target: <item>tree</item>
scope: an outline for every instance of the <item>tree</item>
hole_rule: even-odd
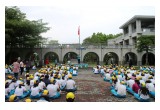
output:
[[[47,43],[50,44],[54,44],[52,45],[56,44],[59,44],[58,41],[59,40],[51,40]]]
[[[105,44],[103,43],[107,44],[107,40],[109,39],[113,39],[120,36],[121,34],[122,36],[122,33],[114,35],[112,34],[107,35],[100,32],[96,33],[93,33],[92,36],[88,37],[87,38],[83,40],[83,44],[93,44],[91,43],[95,44],[99,43],[97,44]]]
[[[41,40],[45,39],[41,36],[41,33],[47,32],[50,28],[45,26],[47,25],[47,23],[43,23],[42,20],[42,19],[36,21],[36,20],[31,21],[27,19],[26,18],[26,14],[20,11],[18,7],[5,7],[5,43],[7,44],[4,44],[10,47],[10,48],[17,47],[22,47],[27,46],[32,48],[37,45],[41,43]]]
[[[136,47],[138,52],[140,52],[145,51],[146,53],[146,65],[148,65],[148,52],[153,50],[153,46],[155,45],[155,36],[150,36],[152,35],[148,36],[150,35],[143,35],[137,38],[137,43]]]
[[[42,22],[42,19],[30,21],[31,20],[26,19],[26,14],[20,11],[21,10],[17,7],[15,6],[13,7],[5,7],[5,46],[9,47],[10,49],[11,54],[13,49],[13,48],[22,47],[30,47],[31,49],[38,45],[39,45],[46,39],[41,36],[41,33],[47,32],[50,28],[46,26],[48,24]],[[12,54],[7,58],[11,60],[12,56]]]

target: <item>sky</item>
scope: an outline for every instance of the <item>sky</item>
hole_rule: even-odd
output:
[[[50,30],[45,33],[42,34],[42,36],[48,38],[48,40],[58,40],[59,43],[78,43],[79,41],[78,30],[78,26],[80,26],[80,39],[81,43],[82,43],[84,39],[90,36],[94,33],[101,32],[105,34],[117,34],[122,32],[122,30],[118,28],[135,15],[155,15],[155,8],[152,6],[132,6],[128,7],[106,6],[101,6],[97,7],[93,6],[67,6],[61,5],[63,6],[58,5],[60,6],[18,6],[22,12],[26,13],[26,15],[27,19],[31,20],[35,20],[42,19],[43,22],[47,22],[48,24],[47,26],[52,28]]]

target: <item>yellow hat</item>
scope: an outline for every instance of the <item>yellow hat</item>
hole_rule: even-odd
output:
[[[14,102],[14,101],[16,97],[15,93],[13,96],[12,94],[9,98],[9,102]]]
[[[26,99],[25,102],[32,102],[31,99]]]
[[[34,80],[34,84],[38,83],[37,82],[37,80]]]
[[[71,74],[67,76],[69,77],[67,78],[70,78],[71,80],[72,76]]]
[[[58,75],[58,79],[62,78],[60,77],[62,76]]]
[[[48,90],[44,90],[43,93],[43,95],[48,95],[49,91]]]
[[[121,81],[121,84],[125,84],[125,82],[123,81]]]
[[[145,87],[146,86],[144,82],[142,82],[141,85],[143,87]]]
[[[54,78],[53,77],[50,81],[50,83],[53,83],[54,82]]]
[[[21,77],[18,79],[23,80],[23,78]]]
[[[112,80],[115,80],[116,79],[113,75],[112,78]]]
[[[10,75],[9,74],[8,79],[12,79],[14,77]]]
[[[19,83],[22,85],[25,83],[21,82]]]
[[[74,99],[75,97],[75,96],[72,92],[68,92],[70,93],[67,93],[66,98],[67,100],[69,98]]]
[[[29,75],[31,76],[28,78],[33,79],[34,78],[33,75]]]

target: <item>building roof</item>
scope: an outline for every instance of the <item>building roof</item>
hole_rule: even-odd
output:
[[[136,15],[134,16],[121,26],[118,28],[122,29],[127,26],[131,23],[135,22],[137,19],[155,19],[155,16],[141,15]]]

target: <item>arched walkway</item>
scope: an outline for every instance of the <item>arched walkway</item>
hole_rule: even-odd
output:
[[[38,66],[39,64],[39,59],[40,61],[38,53],[32,51],[32,52],[27,53],[24,60],[26,61],[27,60],[31,62],[31,66],[35,65]]]
[[[47,52],[44,56],[44,60],[48,59],[49,61],[49,63],[55,63],[59,62],[59,57],[57,53],[53,52]]]
[[[64,64],[65,63],[69,60],[76,60],[78,55],[77,53],[73,52],[69,52],[65,54],[63,60]]]
[[[129,62],[133,65],[137,65],[137,55],[136,54],[132,52],[129,52],[125,54],[125,58],[124,61],[125,59],[125,64],[129,63]]]
[[[99,64],[99,56],[94,52],[89,52],[85,54],[83,60],[84,63],[94,63]]]
[[[103,60],[104,64],[108,65],[111,64],[118,64],[119,60],[118,55],[116,53],[112,52],[107,52],[109,53],[106,53]]]
[[[155,65],[155,55],[153,53],[149,52],[148,55],[148,64],[151,65]],[[142,65],[145,65],[146,63],[146,52],[142,57]]]

